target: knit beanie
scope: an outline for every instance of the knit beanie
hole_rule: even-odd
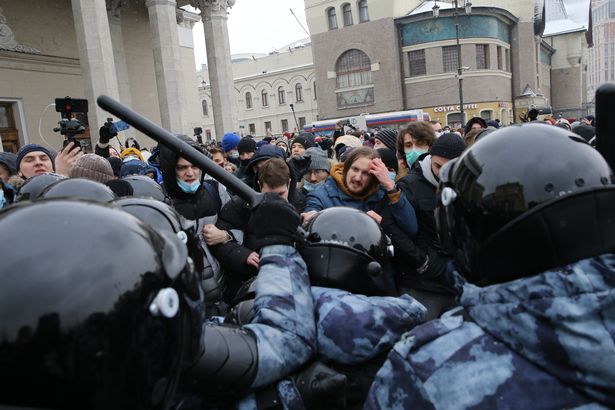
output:
[[[376,134],[375,138],[381,141],[385,146],[391,150],[396,151],[397,139],[398,133],[390,129],[382,129]]]
[[[466,147],[464,142],[461,137],[456,134],[452,133],[446,133],[441,136],[434,142],[430,150],[430,154],[433,156],[439,156],[448,159],[453,159],[459,157],[462,153]]]
[[[236,148],[237,147],[240,140],[239,136],[231,132],[224,134],[221,144],[222,148],[224,151],[226,153]]]
[[[46,148],[40,145],[36,144],[27,144],[20,148],[17,154],[16,163],[15,167],[18,172],[21,164],[20,163],[24,157],[28,154],[32,152],[42,152],[48,155],[53,164],[54,158],[51,152]],[[54,167],[55,169],[55,164]]]
[[[297,136],[299,137],[294,138],[291,143],[291,146],[296,143],[302,145],[306,150],[309,148],[313,147],[313,145],[310,140],[302,136]]]
[[[144,161],[143,157],[140,151],[136,148],[131,147],[123,150],[120,155],[120,157],[123,161],[127,156],[137,156],[140,161]]]
[[[331,163],[329,161],[325,152],[321,148],[317,147],[311,147],[306,150],[304,154],[305,157],[310,157],[311,161],[307,171],[316,170],[325,170],[329,172],[331,167]]]
[[[110,180],[115,179],[111,165],[106,159],[95,154],[85,154],[77,159],[69,175],[72,178],[86,178],[97,182],[104,183],[108,182]]]
[[[396,151],[391,149],[385,148],[376,149],[381,159],[387,168],[393,169],[396,172],[398,172],[398,161],[396,155]]]
[[[237,145],[237,149],[239,153],[240,154],[244,153],[255,152],[256,150],[256,143],[253,138],[247,137],[245,137],[241,139]]]

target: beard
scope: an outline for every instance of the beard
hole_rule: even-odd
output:
[[[347,185],[346,183],[346,187],[351,194],[358,197],[362,197],[367,196],[370,192],[374,191],[376,186],[378,185],[378,181],[374,178],[370,178],[366,184],[363,187],[356,190]]]

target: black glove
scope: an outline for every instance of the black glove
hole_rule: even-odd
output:
[[[338,408],[346,408],[346,393],[347,377],[343,374],[339,373],[320,362],[314,362],[303,370],[291,377],[301,396],[302,401],[307,409]]]
[[[448,259],[440,254],[435,250],[431,248],[428,248],[427,254],[425,262],[421,266],[416,269],[418,274],[421,275],[432,278],[437,278],[442,277],[447,271]]]
[[[265,193],[262,202],[252,210],[248,224],[247,231],[256,238],[255,243],[256,250],[260,250],[262,247],[270,245],[288,245],[293,246],[298,237],[297,231],[300,224],[300,217],[292,205],[275,193]]]
[[[320,148],[325,151],[326,151],[334,146],[334,141],[328,138],[323,138],[323,139],[319,144]]]
[[[289,158],[288,163],[292,172],[295,177],[297,181],[301,179],[308,170],[311,163],[311,157],[299,156],[301,157],[293,157]]]
[[[99,130],[99,142],[102,144],[108,144],[111,138],[115,137],[118,133],[113,131],[110,126],[103,125]]]

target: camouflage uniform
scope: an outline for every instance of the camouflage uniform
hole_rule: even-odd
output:
[[[396,344],[372,385],[365,409],[403,409],[532,408],[596,408],[615,407],[615,255],[608,254],[576,262],[568,266],[510,282],[483,288],[464,283],[461,301],[468,318],[449,312],[443,318],[422,325],[409,332]]]

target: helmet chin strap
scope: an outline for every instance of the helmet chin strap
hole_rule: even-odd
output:
[[[582,191],[537,207],[506,225],[484,243],[472,264],[471,275],[478,285],[491,285],[537,274],[550,269],[565,266],[571,263],[594,256],[615,251],[615,188],[610,187]]]

